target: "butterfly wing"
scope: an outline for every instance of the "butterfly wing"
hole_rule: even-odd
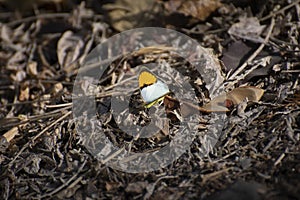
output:
[[[151,73],[150,72],[145,70],[146,71],[142,71],[139,76],[139,87],[140,89],[144,87],[149,86],[157,82],[157,80],[156,76]]]
[[[164,96],[170,92],[168,86],[159,80],[157,82],[153,84],[148,86],[141,89],[141,94],[146,104],[150,103]]]

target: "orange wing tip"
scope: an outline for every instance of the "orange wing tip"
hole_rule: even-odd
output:
[[[143,88],[142,87],[154,84],[157,80],[156,76],[154,75],[150,72],[146,70],[144,71],[142,71],[139,76],[139,88]]]

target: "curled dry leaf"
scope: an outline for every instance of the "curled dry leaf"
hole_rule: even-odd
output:
[[[2,41],[10,43],[12,43],[12,39],[11,36],[13,35],[13,31],[7,26],[5,25],[1,25],[0,33],[0,37],[2,40]]]
[[[84,46],[84,43],[81,38],[73,34],[74,33],[70,31],[66,31],[62,36],[58,42],[57,49],[58,62],[63,68],[67,67],[72,63],[77,60],[80,55],[81,51]]]
[[[36,77],[38,72],[37,69],[37,62],[33,61],[30,61],[27,66],[27,73],[31,76]]]
[[[222,5],[219,0],[170,0],[164,3],[165,7],[169,12],[174,13],[180,13],[185,15],[186,16],[191,16],[197,19],[204,21],[208,16]]]
[[[228,108],[236,105],[242,102],[243,100],[248,99],[249,101],[253,101],[255,102],[260,100],[264,93],[264,90],[259,88],[250,86],[245,86],[247,87],[242,87],[236,88],[229,92],[218,96],[212,100],[207,104],[203,106],[203,109],[207,110],[209,112],[226,112],[230,110]]]
[[[7,63],[7,69],[16,71],[19,70],[23,70],[26,65],[27,59],[27,57],[24,52],[20,51],[17,51],[15,54],[10,57]]]
[[[20,39],[26,35],[26,31],[25,33],[24,30],[25,24],[22,24],[18,27],[13,30],[13,29],[8,26],[4,24],[0,24],[0,38],[7,44],[9,44],[15,46],[16,43],[20,41]]]
[[[52,91],[54,95],[55,95],[62,91],[63,90],[63,86],[62,83],[56,83],[53,88]]]
[[[10,77],[11,79],[17,82],[19,82],[23,81],[26,77],[26,72],[23,70],[18,70],[15,74],[11,74]]]

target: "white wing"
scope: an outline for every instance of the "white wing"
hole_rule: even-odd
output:
[[[169,89],[167,85],[159,80],[157,82],[151,85],[146,87],[141,90],[141,94],[143,98],[146,103],[150,103],[169,93]]]

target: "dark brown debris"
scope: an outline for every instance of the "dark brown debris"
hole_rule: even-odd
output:
[[[171,0],[144,0],[138,1],[112,0],[108,2],[92,0],[80,1],[58,0],[30,0],[30,5],[18,0],[0,0],[0,199],[208,199],[226,200],[243,199],[299,199],[300,195],[300,41],[300,0],[278,0],[246,0],[240,1],[230,0],[216,1],[203,17],[199,13],[205,0],[191,0],[187,1]],[[112,169],[96,159],[83,143],[84,137],[75,130],[76,125],[72,116],[72,99],[73,85],[79,68],[87,54],[96,46],[120,31],[143,26],[156,26],[170,28],[184,33],[198,41],[204,47],[212,49],[213,53],[223,65],[220,71],[226,78],[227,93],[234,88],[253,86],[264,90],[264,94],[259,101],[250,101],[246,99],[227,106],[230,102],[223,101],[228,109],[226,125],[223,129],[221,137],[208,155],[202,156],[202,137],[207,129],[209,113],[202,113],[198,126],[201,133],[194,140],[189,150],[168,167],[153,172],[132,174]],[[180,120],[179,114],[168,108],[172,116],[170,129],[158,132],[152,139],[134,138],[120,131],[110,112],[110,87],[114,87],[119,77],[132,72],[136,66],[146,63],[157,63],[163,61],[190,78],[199,99],[199,107],[208,102],[210,98],[200,75],[194,73],[191,65],[182,59],[171,54],[168,47],[155,47],[116,59],[96,86],[98,110],[103,130],[112,143],[137,151],[148,151],[159,148],[169,142],[176,133],[176,125]],[[140,106],[140,97],[137,90],[132,96],[132,112],[137,123],[146,124],[150,113]],[[120,49],[134,41],[134,35],[132,40],[118,46]],[[81,87],[85,93],[89,93],[82,80]],[[182,9],[174,9],[177,4]]]

